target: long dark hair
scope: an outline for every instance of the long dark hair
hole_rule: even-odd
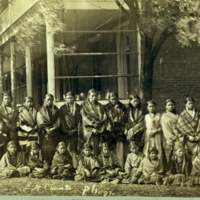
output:
[[[134,98],[139,100],[139,104],[138,104],[137,108],[141,108],[141,102],[140,97],[136,94],[131,94],[129,98],[129,106],[133,107],[131,103],[131,100],[134,99]]]

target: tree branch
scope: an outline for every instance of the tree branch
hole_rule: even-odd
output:
[[[122,11],[123,12],[127,15],[131,14],[123,7],[123,5],[117,0],[115,0],[115,1],[117,5]]]
[[[169,31],[169,27],[167,27],[161,34],[161,35],[153,49],[152,54],[152,58],[155,59],[161,47],[165,41],[167,37],[168,37],[173,34],[173,31]],[[170,28],[172,28],[171,26]]]

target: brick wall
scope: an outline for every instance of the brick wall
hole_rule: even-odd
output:
[[[153,86],[153,99],[157,104],[157,108],[159,112],[165,112],[165,106],[164,104],[166,99],[171,98],[175,100],[178,113],[180,113],[184,108],[184,101],[187,96],[192,96],[196,101],[196,108],[200,110],[200,63],[199,65],[200,57],[200,47],[195,44],[191,47],[186,47],[182,48],[177,42],[175,38],[171,35],[165,42],[161,48],[154,65]]]

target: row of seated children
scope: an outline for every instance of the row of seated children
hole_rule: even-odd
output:
[[[130,148],[131,152],[127,157],[125,165],[125,173],[121,168],[117,160],[117,158],[110,149],[110,145],[104,142],[101,146],[102,151],[98,158],[92,155],[92,145],[88,143],[84,143],[83,150],[78,159],[78,166],[76,170],[73,168],[72,159],[66,147],[64,142],[60,142],[56,148],[56,152],[53,158],[52,165],[48,166],[47,162],[42,161],[39,144],[36,142],[32,144],[30,152],[26,160],[25,166],[22,161],[23,160],[20,152],[18,152],[14,142],[10,141],[7,147],[7,151],[2,158],[0,162],[0,178],[22,177],[28,175],[32,178],[48,178],[81,181],[86,181],[117,184],[118,183],[130,184],[133,183],[143,184],[170,185],[182,185],[180,186],[188,185],[199,184],[200,176],[200,154],[197,155],[193,163],[193,166],[182,144],[176,144],[174,148],[174,153],[168,167],[168,170],[165,172],[158,157],[158,150],[154,147],[149,148],[148,155],[146,158],[139,150],[139,145],[135,142],[130,142]]]

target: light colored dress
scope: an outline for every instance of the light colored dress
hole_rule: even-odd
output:
[[[156,147],[158,150],[158,157],[161,163],[161,164],[163,168],[163,156],[162,139],[162,131],[160,123],[161,115],[160,113],[155,113],[157,114],[147,114],[145,117],[145,127],[146,129],[144,135],[144,145],[143,152],[147,158],[148,154],[148,151],[150,147]],[[151,138],[150,135],[153,131],[157,130],[159,127],[160,131],[160,132],[155,134],[155,136]]]

